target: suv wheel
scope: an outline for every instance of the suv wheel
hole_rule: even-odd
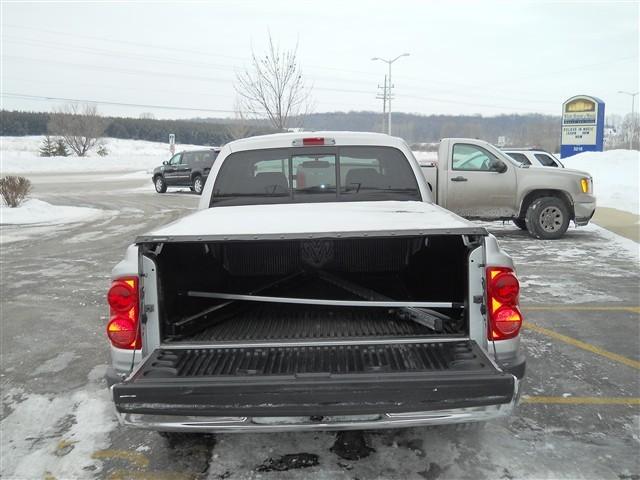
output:
[[[197,175],[193,180],[193,186],[192,188],[194,192],[198,195],[202,193],[204,186],[204,182],[201,176]]]
[[[534,201],[529,207],[527,211],[525,220],[527,229],[531,236],[540,239],[557,239],[563,236],[567,229],[570,221],[569,210],[565,202],[561,199],[557,197],[543,197]]]
[[[165,181],[163,177],[161,176],[157,176],[154,181],[154,185],[157,192],[160,193],[165,193],[167,189],[167,186]]]

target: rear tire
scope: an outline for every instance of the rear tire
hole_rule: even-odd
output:
[[[199,175],[198,175],[194,177],[192,187],[193,191],[198,195],[201,195],[204,187],[204,182],[201,176]]]
[[[527,229],[526,222],[524,218],[515,218],[511,220],[513,221],[513,222],[519,229],[524,230],[526,231]]]
[[[528,208],[525,219],[527,229],[530,235],[539,239],[557,239],[563,236],[568,229],[570,218],[569,209],[564,201],[557,197],[542,197],[535,200]]]
[[[154,184],[155,188],[158,193],[165,193],[167,189],[167,186],[165,181],[163,177],[161,176],[157,176],[154,180]]]

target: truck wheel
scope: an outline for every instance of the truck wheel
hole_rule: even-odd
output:
[[[197,175],[193,180],[193,190],[197,195],[201,195],[202,191],[204,187],[204,182],[201,176]]]
[[[157,192],[160,193],[165,193],[167,189],[167,186],[165,181],[163,177],[161,176],[157,176],[154,181],[154,185]]]
[[[514,218],[512,220],[515,225],[522,230],[527,230],[526,222],[524,218]]]
[[[568,208],[565,202],[557,197],[542,197],[535,200],[528,208],[525,219],[527,229],[531,236],[540,239],[557,239],[563,236],[567,229],[570,221]]]

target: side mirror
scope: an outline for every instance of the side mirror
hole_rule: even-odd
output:
[[[503,162],[497,161],[491,165],[491,166],[490,170],[499,173],[503,173],[507,171],[507,167]]]
[[[168,165],[169,163],[169,161],[163,161],[162,165],[163,164],[164,165]]]

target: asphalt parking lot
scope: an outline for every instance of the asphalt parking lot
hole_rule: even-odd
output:
[[[89,223],[59,227],[3,227],[1,325],[2,371],[2,478],[210,479],[267,478],[390,478],[407,479],[486,478],[491,479],[546,478],[640,479],[640,274],[637,243],[617,240],[597,226],[570,230],[561,241],[535,241],[511,224],[486,224],[516,262],[522,282],[522,302],[526,320],[523,338],[528,360],[523,402],[515,416],[477,431],[454,431],[442,428],[423,428],[365,433],[371,452],[368,457],[357,461],[345,460],[330,450],[337,436],[333,433],[266,434],[191,436],[169,442],[155,433],[118,427],[103,377],[109,358],[104,330],[107,314],[105,300],[110,271],[136,235],[173,220],[195,208],[199,198],[187,191],[157,195],[148,180],[104,178],[97,174],[57,177],[33,175],[34,196],[52,204],[99,207],[105,215]],[[284,455],[306,453],[312,467],[283,469],[277,460]]]

